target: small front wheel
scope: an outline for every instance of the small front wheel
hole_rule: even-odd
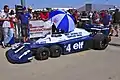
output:
[[[50,53],[49,49],[45,47],[40,47],[42,48],[38,48],[36,54],[35,55],[35,59],[40,60],[45,60],[49,58]]]
[[[53,57],[60,57],[62,53],[62,48],[61,47],[57,45],[54,45],[50,47],[50,53],[51,51],[50,56]]]

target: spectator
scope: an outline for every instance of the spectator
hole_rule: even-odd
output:
[[[3,21],[0,20],[0,43],[2,41],[3,37],[3,31],[2,27]],[[0,9],[0,16],[2,12]]]
[[[101,16],[101,23],[105,26],[110,26],[112,21],[112,15],[110,14],[106,11],[104,11]]]
[[[89,18],[92,19],[93,13],[94,12],[89,12]]]
[[[99,16],[98,12],[95,11],[93,14],[93,24],[100,24],[100,14]]]
[[[35,13],[33,13],[33,19],[36,20],[37,20],[37,14]]]
[[[30,14],[27,12],[26,7],[23,8],[23,13],[19,15],[19,18],[21,22],[21,31],[23,39],[23,42],[27,42],[28,41],[29,33],[29,21],[31,18]]]
[[[93,22],[92,23],[93,12],[91,10],[88,15],[90,20],[91,25]]]
[[[40,11],[40,16],[41,20],[46,21],[49,19],[49,12],[45,11],[41,12]]]
[[[78,14],[78,11],[77,10],[73,13],[73,17],[76,19],[74,21],[77,26],[78,16],[79,18]]]
[[[10,31],[9,35],[12,35],[10,36],[12,41],[11,43],[15,43],[14,42],[12,38],[14,37],[14,32],[15,22],[17,22],[17,20],[15,14],[13,10],[12,9],[9,15],[10,21]]]
[[[28,7],[28,12],[31,16],[31,19],[33,19],[32,7],[30,7],[32,6]]]
[[[81,18],[87,18],[88,16],[89,15],[85,12],[87,11],[83,11],[81,15]]]
[[[40,18],[40,14],[39,16],[40,12],[41,11],[34,11],[33,14],[33,20],[39,20]]]
[[[103,11],[100,11],[100,17],[103,18],[104,18],[105,14],[106,16],[105,10],[101,10]]]
[[[120,14],[119,9],[116,9],[115,13],[113,15],[113,27],[114,27],[116,34],[115,36],[118,37],[118,29],[120,25],[119,26],[120,20]],[[113,32],[114,30],[112,29],[110,36],[113,36]]]
[[[0,17],[0,21],[2,21],[3,22],[2,27],[3,27],[3,31],[4,41],[2,43],[3,48],[8,47],[6,46],[10,46],[9,41],[11,40],[10,29],[10,24],[9,11],[9,6],[7,5],[4,6],[4,10],[1,14]]]

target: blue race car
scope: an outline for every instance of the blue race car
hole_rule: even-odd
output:
[[[79,28],[75,28],[75,30],[71,32],[67,33],[51,34],[46,35],[46,37],[44,38],[40,38],[35,41],[32,41],[28,43],[17,43],[14,45],[13,45],[11,49],[10,49],[6,52],[6,56],[9,62],[14,63],[25,63],[30,61],[33,57],[34,55],[37,60],[45,60],[49,58],[50,57],[61,57],[59,56],[73,53],[78,52],[85,50],[92,49],[103,50],[108,46],[109,40],[108,36],[101,32],[101,30],[106,31],[106,29],[102,28],[97,31],[99,32],[94,33],[94,32],[92,33],[87,31],[87,30]],[[96,30],[98,29],[96,28],[95,28]]]

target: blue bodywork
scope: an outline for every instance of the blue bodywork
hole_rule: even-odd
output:
[[[85,24],[83,27],[84,29],[90,32],[94,32],[92,33],[100,31],[101,32],[105,35],[108,36],[110,32],[110,27],[112,26],[106,26],[108,25],[104,26],[103,26],[92,24]]]
[[[33,55],[32,54],[30,50],[31,50],[30,46],[28,45],[20,44],[19,47],[15,48],[17,49],[11,49],[13,48],[9,49],[6,53],[6,56],[9,62],[14,63],[24,63],[29,62],[32,58]],[[18,51],[18,49],[19,49],[19,50]],[[26,52],[28,53],[25,53]]]
[[[51,43],[43,44],[45,43],[41,44],[37,44],[33,42],[34,43],[30,44],[31,49],[37,49],[41,47],[45,47],[49,48],[53,45],[58,45],[62,48],[63,52],[63,54],[69,54],[75,52],[76,52],[90,48],[92,48],[92,41],[93,37],[91,36],[85,36],[83,37],[77,38],[69,40],[59,42],[55,43]],[[73,46],[76,42],[77,43],[79,44],[79,42],[83,42],[83,46],[80,48],[74,49]],[[68,51],[66,49],[68,45],[70,45],[70,49],[72,50]]]
[[[74,39],[68,40],[55,43],[47,43],[39,44],[34,42],[26,43],[20,43],[19,47],[18,47],[14,49],[10,48],[12,49],[8,50],[6,54],[8,61],[14,61],[14,63],[24,63],[30,61],[29,59],[31,59],[33,55],[32,52],[34,50],[36,51],[38,48],[43,47],[47,47],[48,49],[53,45],[59,45],[62,49],[62,53],[63,55],[70,54],[76,52],[82,51],[87,49],[92,48],[92,41],[93,37],[89,36],[83,36],[85,37],[81,37]],[[26,54],[23,53],[26,51],[28,50],[32,51]],[[21,54],[22,56],[20,59]],[[17,52],[17,53],[14,52],[18,51]]]

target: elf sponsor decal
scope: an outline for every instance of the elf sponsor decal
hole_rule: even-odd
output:
[[[83,40],[82,42],[77,42],[73,44],[67,44],[66,48],[65,48],[67,52],[71,52],[71,50],[78,50],[83,49],[84,44]]]

